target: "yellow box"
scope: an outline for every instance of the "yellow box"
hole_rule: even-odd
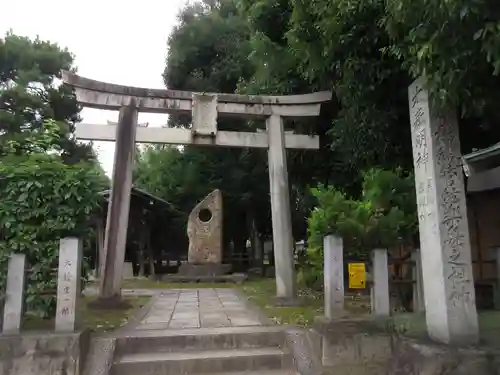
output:
[[[364,289],[366,286],[366,268],[364,263],[348,263],[349,283],[349,289]]]

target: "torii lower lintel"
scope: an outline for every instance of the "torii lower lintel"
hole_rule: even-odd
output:
[[[250,132],[216,131],[214,137],[193,136],[192,131],[188,129],[156,127],[144,127],[138,126],[136,130],[136,143],[166,144],[183,145],[194,144],[192,145],[243,148],[269,148],[268,134],[265,132]],[[75,136],[81,140],[104,141],[116,141],[117,125],[105,125],[81,123],[76,125]],[[308,149],[312,150],[319,149],[319,136],[314,136],[285,133],[285,145],[287,149]]]

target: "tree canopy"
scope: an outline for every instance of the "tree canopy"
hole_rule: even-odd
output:
[[[29,143],[22,141],[31,134],[42,129],[45,120],[50,119],[54,120],[59,124],[61,137],[60,138],[62,156],[65,162],[73,163],[83,159],[88,160],[94,158],[91,145],[87,144],[76,143],[71,134],[74,130],[74,125],[79,119],[80,108],[77,104],[74,94],[68,87],[60,85],[58,81],[62,69],[69,70],[73,69],[73,57],[70,52],[49,41],[44,41],[38,38],[33,40],[9,32],[0,42],[0,132],[2,136],[2,142],[9,140],[16,140],[20,147],[17,153],[23,153],[25,147],[29,147]],[[3,143],[0,143],[0,155],[3,151]]]
[[[286,122],[287,129],[319,134],[322,140],[320,150],[312,152],[289,151],[288,155],[295,239],[305,238],[309,211],[317,200],[309,190],[318,184],[329,185],[349,198],[363,199],[363,172],[375,168],[402,170],[402,176],[410,176],[413,168],[407,94],[409,84],[418,77],[424,76],[438,108],[455,107],[459,110],[463,152],[484,147],[500,140],[496,108],[500,56],[498,49],[499,6],[494,0],[451,0],[446,2],[429,0],[204,0],[187,5],[179,14],[178,23],[170,37],[164,77],[166,86],[173,89],[260,94],[298,94],[330,89],[335,94],[332,102],[324,106],[320,118]],[[253,150],[208,150],[185,147],[183,151],[170,148],[152,148],[145,153],[138,166],[142,173],[139,183],[187,211],[212,188],[219,187],[231,202],[226,207],[226,215],[243,223],[254,217],[252,212],[259,206],[258,228],[270,234],[269,196],[265,155]],[[264,128],[262,123],[219,120],[220,129]],[[190,127],[188,120],[172,117],[170,125]]]

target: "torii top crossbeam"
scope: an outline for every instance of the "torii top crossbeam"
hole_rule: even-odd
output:
[[[81,105],[92,108],[111,110],[118,110],[130,106],[141,112],[166,113],[183,113],[192,115],[192,129],[146,127],[137,127],[135,141],[141,143],[182,144],[193,144],[214,146],[264,148],[269,146],[268,135],[264,133],[224,131],[217,131],[217,116],[236,116],[242,118],[268,118],[272,116],[283,118],[293,118],[319,115],[321,104],[331,99],[331,92],[323,92],[301,95],[277,96],[256,96],[232,94],[206,93],[198,93],[183,91],[140,88],[106,83],[82,77],[64,70],[62,74],[64,83],[74,87],[77,100]],[[82,140],[115,141],[117,125],[102,125],[81,123],[76,125],[76,137]],[[319,137],[286,132],[284,139],[285,148],[298,149],[319,149]]]
[[[133,87],[107,83],[82,77],[64,70],[62,76],[63,82],[74,87],[78,102],[84,106],[92,108],[111,110],[118,110],[124,106],[129,105],[131,98],[134,98],[137,106],[141,112],[164,113],[186,112],[191,114],[193,97],[200,96],[208,97],[217,99],[217,110],[220,115],[237,115],[241,117],[267,117],[274,114],[284,117],[294,117],[315,116],[319,114],[321,104],[329,101],[332,96],[331,92],[322,92],[300,95],[276,96],[261,96],[232,94],[206,93],[199,94],[187,91],[154,89]]]

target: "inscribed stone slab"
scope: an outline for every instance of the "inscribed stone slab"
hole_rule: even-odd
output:
[[[57,304],[55,328],[56,332],[72,332],[77,328],[79,311],[78,310],[78,300],[80,296],[80,279],[81,275],[82,245],[81,240],[77,238],[65,238],[60,240],[58,276],[57,295]]]
[[[209,264],[213,263],[220,264],[222,260],[222,193],[217,189],[211,193],[201,202],[195,207],[189,216],[188,221],[187,232],[189,240],[188,261],[191,264]]]
[[[478,337],[478,325],[472,269],[470,239],[469,234],[457,118],[455,113],[450,111],[439,115],[432,107],[429,95],[422,80],[417,80],[409,88],[409,101],[415,177],[420,235],[423,280],[428,332],[431,337],[441,342],[470,344],[476,342]]]

